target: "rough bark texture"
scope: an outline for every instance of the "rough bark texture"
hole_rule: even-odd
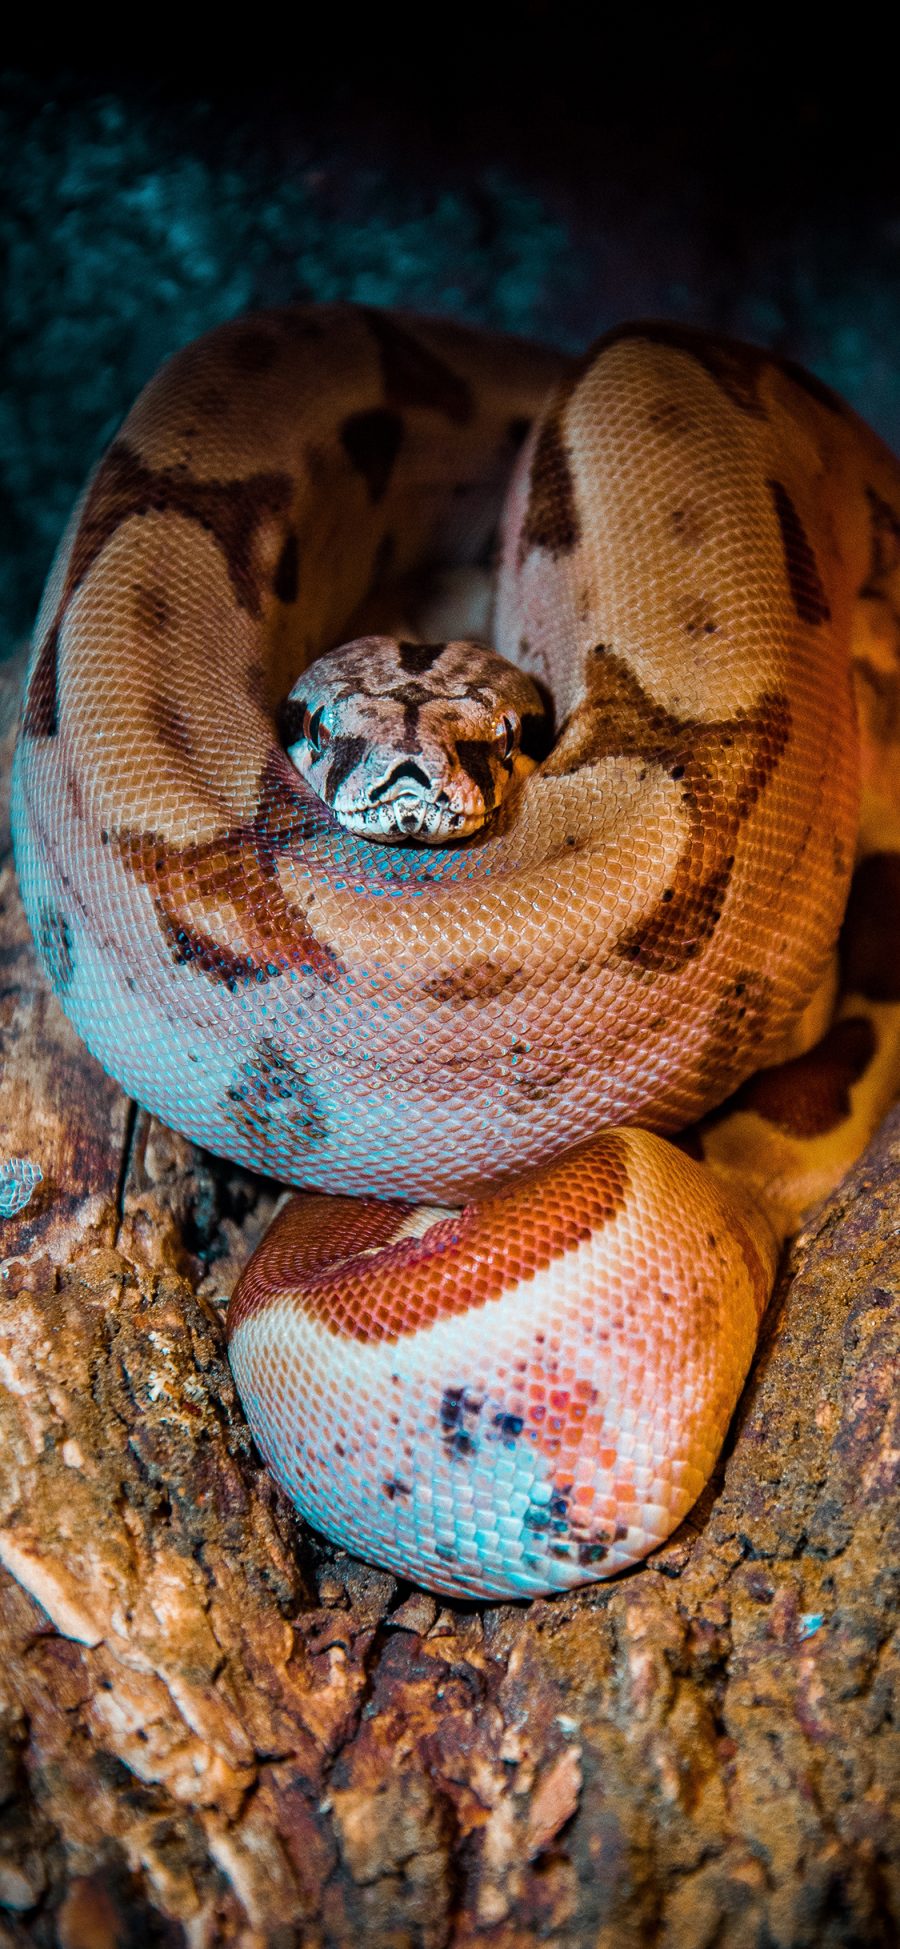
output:
[[[444,1605],[312,1538],[272,1486],[250,1445],[223,1354],[222,1298],[272,1210],[274,1188],[210,1160],[130,1106],[81,1049],[36,971],[14,882],[5,811],[0,836],[0,1127],[3,1150],[39,1159],[45,1177],[27,1211],[0,1229],[0,1945],[130,1949],[151,1945],[371,1945],[381,1949],[440,1949],[450,1944],[758,1949],[889,1944],[897,1939],[900,1885],[891,1803],[896,1787],[899,1430],[894,1380],[898,1331],[900,1114],[793,1251],[722,1469],[688,1524],[645,1568],[574,1597],[481,1609]],[[1,701],[6,782],[19,671],[10,668]]]

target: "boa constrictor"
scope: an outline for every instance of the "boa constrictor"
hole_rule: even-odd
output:
[[[171,360],[146,388],[86,486],[53,567],[36,630],[14,776],[14,829],[20,883],[41,962],[66,1012],[101,1063],[150,1110],[211,1149],[314,1193],[284,1208],[241,1280],[229,1310],[230,1356],[261,1452],[304,1514],[342,1543],[438,1590],[477,1597],[561,1589],[633,1564],[680,1521],[710,1473],[747,1370],[782,1238],[857,1152],[896,1087],[900,836],[897,754],[900,468],[876,437],[820,382],[770,353],[669,325],[623,327],[575,364],[526,344],[369,309],[297,307],[218,328]],[[474,647],[393,633],[358,619],[427,564],[477,569],[494,547],[498,565],[491,632],[515,670],[506,704]],[[459,830],[431,829],[438,778]],[[349,663],[309,665],[350,636]],[[378,743],[382,711],[394,721],[390,762]],[[431,677],[456,712],[446,732]]]

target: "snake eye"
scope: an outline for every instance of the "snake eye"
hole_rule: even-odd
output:
[[[520,728],[518,719],[510,713],[504,713],[497,724],[494,735],[500,759],[507,759],[511,757],[517,748]]]
[[[321,706],[311,713],[308,709],[304,712],[303,724],[302,728],[304,737],[314,751],[320,752],[330,743],[331,733],[327,726],[323,721],[325,706]]]

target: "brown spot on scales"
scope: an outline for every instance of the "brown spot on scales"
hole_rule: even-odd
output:
[[[58,617],[49,630],[39,651],[27,690],[23,716],[23,730],[32,737],[54,737],[58,730],[58,666],[59,622]]]
[[[155,584],[139,582],[133,588],[133,610],[135,621],[141,633],[152,637],[163,635],[168,628],[171,620],[170,606],[163,588]]]
[[[412,409],[429,409],[457,424],[468,424],[475,416],[475,401],[466,381],[391,314],[375,308],[363,308],[362,315],[378,349],[386,404],[401,412]]]
[[[404,640],[398,643],[398,656],[402,670],[407,674],[413,676],[423,676],[431,670],[434,664],[444,653],[446,645],[442,643],[413,642]]]
[[[546,775],[566,775],[612,756],[640,758],[668,772],[680,788],[692,830],[669,886],[651,913],[618,941],[617,954],[635,965],[658,972],[674,973],[700,952],[718,923],[731,875],[739,829],[771,777],[789,740],[790,708],[782,693],[765,693],[754,708],[714,722],[676,718],[646,692],[624,658],[600,644],[588,664],[589,698],[569,722],[559,746],[546,763]]]
[[[291,530],[286,538],[277,562],[273,577],[273,591],[278,601],[285,605],[291,605],[296,601],[299,590],[299,543],[297,534]]]
[[[248,1054],[240,1061],[232,1084],[224,1095],[223,1112],[229,1124],[251,1142],[257,1141],[273,1125],[290,1128],[294,1143],[301,1134],[309,1150],[317,1149],[327,1140],[327,1123],[318,1097],[307,1072],[293,1060],[277,1037],[263,1035],[254,1042]]]
[[[162,692],[158,692],[148,700],[148,713],[159,741],[166,749],[180,757],[189,759],[194,755],[195,745],[189,722],[176,703]]]
[[[700,547],[706,536],[708,524],[705,516],[695,504],[686,503],[672,510],[669,518],[672,531],[677,541],[687,550],[695,550]]]
[[[850,1090],[865,1072],[875,1052],[876,1042],[874,1027],[865,1017],[847,1017],[835,1024],[816,1046],[798,1058],[756,1074],[730,1100],[728,1110],[750,1110],[791,1136],[805,1140],[829,1133],[847,1117],[851,1109]]]
[[[544,421],[538,434],[531,462],[527,508],[520,535],[518,552],[520,565],[533,547],[548,553],[555,559],[574,550],[581,535],[568,453],[562,433],[559,408]]]
[[[674,872],[672,888],[646,919],[620,937],[615,950],[618,957],[653,973],[676,973],[689,961],[697,957],[711,938],[720,920],[734,865],[734,853],[727,854],[710,870],[698,876],[693,864],[693,850],[689,845]]]
[[[446,969],[425,979],[419,991],[426,997],[442,1004],[461,1007],[473,1001],[482,1002],[520,991],[532,978],[521,964],[504,964],[487,958]]]
[[[402,442],[404,431],[403,422],[399,414],[387,408],[374,408],[349,415],[340,429],[340,441],[353,468],[363,477],[371,505],[377,505],[385,495]]]
[[[831,413],[843,416],[845,409],[842,401],[822,380],[788,358],[752,344],[720,337],[707,331],[678,324],[673,321],[646,320],[629,322],[615,328],[601,338],[587,357],[591,358],[599,351],[626,340],[642,340],[684,352],[702,366],[734,405],[753,418],[766,419],[767,411],[759,391],[761,379],[767,371],[778,373]]]
[[[75,969],[70,926],[64,914],[50,903],[45,901],[40,908],[36,942],[41,961],[56,995],[64,995],[71,985]]]
[[[194,965],[208,979],[232,988],[247,979],[266,981],[292,969],[331,984],[339,978],[342,966],[332,947],[316,938],[303,911],[286,897],[277,873],[277,859],[298,837],[296,821],[281,829],[271,822],[271,797],[252,827],[241,827],[191,845],[176,846],[151,833],[120,832],[111,837],[126,867],[150,890],[166,946],[177,962]],[[236,938],[245,944],[240,951],[230,945]]]
[[[72,597],[113,535],[126,520],[152,512],[170,512],[194,522],[212,534],[225,559],[231,585],[238,603],[255,619],[261,610],[261,573],[254,554],[257,529],[264,518],[287,511],[294,495],[290,478],[282,473],[263,473],[236,480],[200,481],[177,469],[150,470],[123,440],[115,441],[95,472],[68,561],[65,584],[55,617],[39,653],[28,690],[23,723],[30,736],[53,736],[58,728],[57,664],[59,632]],[[147,625],[159,630],[158,596],[153,591],[153,601],[144,618]]]
[[[777,1000],[775,983],[763,973],[742,966],[733,978],[722,984],[718,1000],[711,1014],[700,1063],[701,1073],[720,1094],[736,1085],[747,1070],[755,1052],[764,1043],[771,1030],[773,1005]]]
[[[161,898],[156,898],[155,905],[162,933],[176,966],[194,966],[214,984],[224,986],[234,993],[245,982],[268,978],[279,971],[276,967],[266,968],[248,954],[240,954],[205,931],[190,924],[168,909]]]
[[[225,338],[226,355],[233,368],[240,373],[251,375],[271,370],[277,361],[283,345],[316,341],[322,337],[323,325],[312,309],[299,306],[262,308],[231,327]]]
[[[598,341],[597,352],[627,341],[637,340],[667,347],[685,353],[701,365],[734,405],[746,414],[759,419],[766,419],[766,410],[759,393],[760,376],[769,360],[769,355],[755,347],[734,342],[667,321],[635,321],[615,328]]]
[[[689,593],[679,600],[676,606],[682,621],[682,626],[687,635],[693,637],[716,634],[718,626],[713,605],[710,598],[701,592],[696,595]]]
[[[530,1105],[544,1101],[568,1079],[572,1069],[572,1064],[563,1064],[554,1069],[537,1069],[530,1074],[518,1069],[513,1070],[510,1078],[513,1089],[518,1093],[520,1101],[510,1100],[509,1108],[513,1114],[526,1114]]]
[[[176,468],[153,470],[121,439],[112,444],[96,472],[73,547],[59,616],[108,541],[125,520],[153,512],[169,512],[210,532],[223,554],[236,600],[255,619],[261,614],[262,573],[255,557],[256,532],[265,518],[285,513],[291,505],[294,485],[284,472],[263,472],[236,479],[199,480]]]
[[[460,764],[480,792],[486,813],[490,813],[494,809],[496,790],[491,761],[497,747],[492,740],[458,738],[456,745],[456,754]]]
[[[786,570],[792,599],[797,615],[802,622],[813,626],[829,621],[831,612],[814,553],[796,507],[782,483],[771,478],[768,483],[782,540]]]

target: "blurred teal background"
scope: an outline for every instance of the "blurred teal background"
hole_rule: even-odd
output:
[[[339,297],[450,314],[577,347],[625,316],[660,314],[709,324],[790,351],[839,389],[900,449],[900,188],[890,74],[873,48],[813,54],[763,18],[754,39],[705,8],[664,25],[647,13],[629,27],[524,0],[518,9],[462,10],[437,55],[407,38],[388,48],[367,28],[358,39],[348,19],[313,50],[259,45],[110,63],[97,46],[66,61],[26,48],[0,79],[0,224],[5,294],[0,407],[0,656],[27,634],[54,545],[81,481],[138,390],[164,356],[204,329],[254,304]]]

